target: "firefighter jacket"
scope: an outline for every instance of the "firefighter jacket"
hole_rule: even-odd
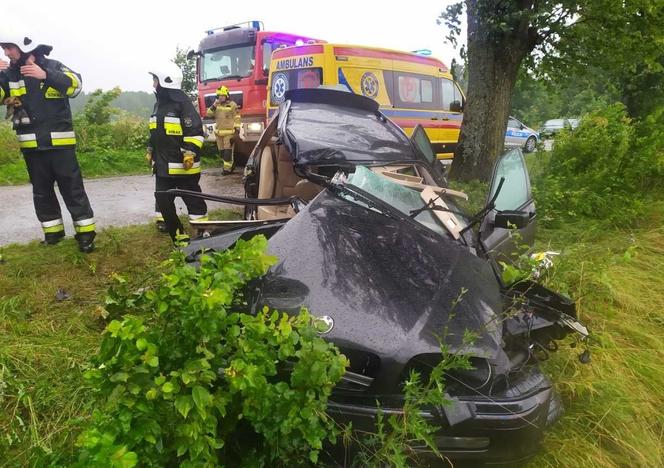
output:
[[[45,80],[21,76],[20,65],[13,65],[0,73],[0,103],[10,96],[20,99],[21,107],[14,110],[13,127],[17,135],[20,147],[23,152],[69,148],[75,147],[76,139],[73,128],[69,98],[75,97],[80,93],[82,85],[81,76],[64,65],[57,61],[38,56],[34,62],[45,71],[47,76]]]
[[[147,150],[152,153],[153,172],[158,176],[166,177],[173,176],[184,176],[200,174],[201,170],[200,161],[200,151],[203,145],[204,137],[201,119],[193,105],[182,91],[161,88],[157,89],[157,101],[149,121],[150,137]],[[194,153],[194,163],[190,169],[184,169],[183,158],[186,152]]]
[[[239,114],[236,103],[228,99],[224,104],[217,106],[213,104],[207,111],[207,116],[215,119],[216,127],[216,131],[218,135],[230,135],[234,133],[235,129],[239,127]]]

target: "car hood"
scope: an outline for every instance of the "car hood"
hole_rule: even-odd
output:
[[[284,311],[296,312],[304,306],[314,315],[331,317],[335,325],[326,337],[343,347],[370,351],[380,356],[403,362],[418,354],[440,352],[440,338],[455,352],[460,351],[468,355],[494,358],[500,350],[501,326],[497,318],[501,310],[499,286],[488,263],[472,254],[466,247],[405,221],[392,218],[336,196],[326,189],[269,240],[269,252],[278,257],[278,262],[261,281],[257,304]],[[467,343],[464,337],[468,331],[478,335],[473,343]]]

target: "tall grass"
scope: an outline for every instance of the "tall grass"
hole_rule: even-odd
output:
[[[592,362],[585,366],[574,358],[579,351],[566,349],[553,355],[545,367],[565,401],[566,411],[562,419],[546,437],[545,452],[532,462],[530,466],[619,467],[649,467],[664,466],[664,295],[664,203],[660,202],[652,206],[642,229],[610,229],[599,223],[585,222],[540,232],[540,247],[548,249],[560,249],[562,253],[549,283],[556,289],[567,291],[577,302],[581,319],[590,327],[599,344],[591,346]]]

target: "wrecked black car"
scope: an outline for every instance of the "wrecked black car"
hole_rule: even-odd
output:
[[[425,376],[441,358],[440,339],[450,351],[468,356],[474,369],[452,372],[445,379],[451,403],[421,410],[425,417],[441,428],[434,441],[449,459],[488,463],[512,463],[534,455],[545,428],[559,417],[562,408],[548,379],[541,372],[537,363],[557,348],[556,341],[573,332],[583,339],[589,332],[577,321],[574,302],[530,280],[507,286],[502,280],[498,259],[508,262],[518,243],[533,242],[536,217],[525,163],[519,148],[508,152],[497,162],[485,207],[477,213],[467,213],[459,207],[466,194],[448,188],[444,167],[438,162],[422,127],[417,127],[410,138],[380,112],[375,101],[353,94],[324,89],[292,90],[262,135],[245,169],[246,199],[199,194],[209,200],[243,205],[245,220],[197,223],[196,227],[212,235],[193,240],[185,250],[192,263],[205,250],[224,250],[240,239],[264,233],[269,239],[269,252],[280,259],[255,289],[252,306],[296,312],[305,306],[325,323],[324,337],[335,343],[350,360],[350,367],[331,398],[328,412],[341,422],[351,421],[356,429],[372,430],[379,406],[384,414],[399,413],[403,401],[402,386],[412,369]],[[165,217],[172,235],[181,227],[174,213]],[[468,330],[476,336],[470,343],[464,339]],[[160,193],[160,197],[183,194],[179,191]]]

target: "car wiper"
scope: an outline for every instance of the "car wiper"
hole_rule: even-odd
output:
[[[481,222],[488,213],[495,208],[495,203],[501,191],[503,185],[505,181],[505,177],[501,177],[497,188],[493,196],[486,206],[471,218],[466,226],[458,232],[462,236],[468,230],[472,228],[477,223]]]
[[[228,80],[237,79],[238,81],[251,75],[239,75],[235,74],[237,75],[231,75],[212,78],[207,79],[202,81],[203,84],[213,81],[223,81]]]
[[[447,212],[459,215],[465,218],[466,214],[460,211],[451,209],[434,204],[437,200],[441,199],[440,195],[435,198],[428,201],[423,207],[412,210],[409,213],[410,218],[415,218],[421,213],[425,211],[438,211]]]

